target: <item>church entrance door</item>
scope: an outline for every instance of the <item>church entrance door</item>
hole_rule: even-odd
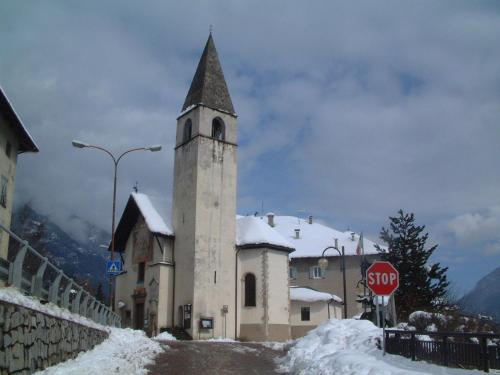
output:
[[[135,329],[140,329],[141,331],[144,327],[144,303],[136,303],[135,308]]]

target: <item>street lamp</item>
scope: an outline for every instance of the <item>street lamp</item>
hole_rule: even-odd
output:
[[[114,163],[114,174],[113,195],[112,218],[111,246],[111,260],[114,261],[115,241],[115,220],[116,198],[117,176],[117,172],[118,164],[123,156],[129,153],[136,151],[147,151],[156,152],[162,149],[162,145],[154,145],[149,147],[145,147],[133,148],[126,151],[121,154],[116,158],[112,153],[103,147],[82,142],[77,140],[73,140],[72,145],[77,148],[92,148],[100,150],[104,152],[109,155],[112,159]],[[109,288],[110,298],[110,308],[114,310],[113,302],[114,298],[113,291],[113,280],[114,279],[110,278]]]
[[[340,251],[338,247],[338,239],[335,239],[335,246],[330,246],[324,249],[322,253],[321,257],[318,261],[318,265],[323,271],[327,269],[328,265],[328,260],[325,256],[325,252],[330,249],[336,250],[341,257],[342,261],[340,267],[343,273],[343,296],[344,314],[344,318],[347,318],[347,309],[346,290],[346,286],[345,263],[345,257],[344,246],[342,246]]]

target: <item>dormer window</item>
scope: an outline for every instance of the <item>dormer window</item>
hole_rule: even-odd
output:
[[[222,120],[222,119],[218,118],[218,117],[213,119],[212,126],[212,137],[217,140],[222,141],[226,140],[225,139],[225,126]]]
[[[184,143],[190,140],[192,135],[192,123],[191,119],[187,119],[184,125],[183,134],[183,143]]]

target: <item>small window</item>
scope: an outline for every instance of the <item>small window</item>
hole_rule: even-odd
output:
[[[250,273],[248,273],[245,277],[245,306],[248,307],[255,307],[256,305],[256,280],[254,275]]]
[[[6,146],[6,150],[5,150],[7,157],[10,157],[11,153],[11,149],[12,149],[11,143],[8,141],[7,140]]]
[[[140,262],[138,265],[138,274],[137,283],[142,283],[144,282],[145,274],[145,262]]]
[[[297,268],[295,267],[289,267],[289,275],[290,279],[296,279],[297,277]]]
[[[212,125],[212,137],[218,140],[223,141],[225,140],[225,127],[223,121],[219,118],[218,117],[213,120]]]
[[[7,192],[8,180],[5,176],[1,176],[0,196],[0,205],[3,205],[1,206],[6,207],[7,201]]]
[[[301,310],[301,321],[310,321],[310,307],[302,307]]]
[[[321,267],[317,266],[312,266],[309,271],[310,273],[310,278],[313,279],[318,279],[325,278],[326,276],[326,270],[321,269]]]
[[[192,123],[191,119],[189,119],[185,122],[183,132],[183,143],[184,143],[190,140],[192,135]]]

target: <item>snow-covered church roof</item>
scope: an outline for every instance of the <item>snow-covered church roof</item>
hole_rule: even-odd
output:
[[[236,246],[255,245],[270,245],[287,248],[293,251],[294,246],[280,234],[258,217],[250,216],[244,217],[237,217],[236,234]]]
[[[150,232],[157,235],[166,236],[174,236],[173,231],[169,221],[170,212],[168,203],[160,198],[155,198],[142,193],[137,193],[133,192],[130,196],[123,213],[116,228],[115,237],[115,248],[119,251],[124,251],[128,237],[137,221],[138,216],[141,215],[144,219],[147,227]]]
[[[313,302],[330,301],[332,300],[339,303],[342,303],[342,299],[339,297],[333,294],[322,292],[317,291],[313,289],[306,287],[300,287],[290,286],[290,300],[294,301]]]
[[[168,236],[172,236],[173,234],[170,224],[168,208],[167,203],[160,199],[152,197],[142,193],[137,193],[133,192],[131,195],[145,220],[147,227],[152,233],[156,233]]]

